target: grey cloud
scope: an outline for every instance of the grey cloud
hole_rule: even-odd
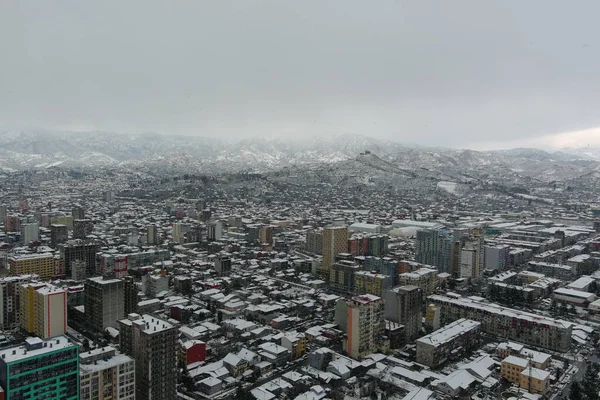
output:
[[[467,146],[502,138],[508,140],[600,126],[598,64],[600,57],[600,28],[596,21],[600,3],[593,1],[570,2],[537,0],[493,2],[471,1],[296,1],[258,0],[248,1],[154,0],[60,1],[0,0],[0,126],[84,127],[125,132],[155,131],[164,133],[234,137],[338,134],[351,132],[403,141],[450,146]]]

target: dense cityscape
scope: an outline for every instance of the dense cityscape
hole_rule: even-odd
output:
[[[519,194],[487,195],[481,189],[460,192],[448,183],[406,186],[327,183],[327,176],[309,179],[301,169],[283,174],[249,173],[158,175],[117,168],[77,169],[50,167],[3,172],[0,176],[0,264],[3,276],[0,280],[0,386],[5,399],[349,399],[500,399],[598,398],[600,363],[597,353],[600,299],[600,207],[589,201],[595,194],[582,188],[570,189],[568,205],[554,183],[552,198]]]

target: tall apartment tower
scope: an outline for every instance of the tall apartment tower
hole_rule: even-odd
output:
[[[0,279],[0,330],[12,330],[18,328],[20,324],[20,294],[21,296],[20,286],[38,278],[40,278],[36,275],[20,275],[18,276],[11,276]]]
[[[67,294],[65,290],[50,284],[40,283],[30,283],[20,286],[20,325],[22,329],[41,338],[48,338],[65,334],[67,330]]]
[[[223,223],[220,221],[217,221],[210,223],[207,228],[207,240],[210,241],[218,241],[222,239],[223,233]]]
[[[14,215],[7,215],[4,220],[4,225],[5,229],[4,229],[7,233],[10,232],[20,232],[20,220],[18,216]]]
[[[75,260],[81,260],[86,262],[87,268],[87,275],[92,276],[96,275],[96,253],[98,252],[99,246],[95,243],[79,241],[69,241],[59,246],[61,259],[63,260],[64,268],[67,275],[71,276],[71,262]]]
[[[422,326],[423,304],[423,296],[422,289],[413,285],[408,285],[404,286],[400,286],[388,291],[384,293],[385,305],[385,319],[401,324],[405,326],[405,343],[408,343],[417,338]]]
[[[384,350],[389,344],[385,337],[384,302],[382,298],[374,295],[363,295],[354,297],[347,301],[341,300],[336,307],[336,321],[341,320],[340,326],[346,331],[346,336],[343,342],[344,349],[351,358],[359,359],[378,350]]]
[[[455,243],[454,236],[446,229],[422,229],[417,232],[415,247],[415,259],[418,263],[436,266],[442,272],[452,273],[453,266],[455,259]]]
[[[124,282],[120,279],[105,279],[102,277],[95,277],[86,279],[84,286],[85,288],[85,314],[87,322],[87,326],[93,331],[100,334],[108,327],[117,328],[119,324],[116,322],[125,316],[124,307]]]
[[[147,227],[147,243],[150,245],[154,245],[158,244],[158,234],[156,225],[152,224]]]
[[[27,338],[24,345],[0,349],[0,385],[4,390],[5,399],[46,399],[79,400],[79,379],[78,346],[74,344],[65,336],[61,335],[50,339],[44,340],[37,338]]]
[[[323,254],[323,230],[317,230],[315,231],[311,231],[307,233],[306,239],[306,243],[305,247],[306,251],[317,254]]]
[[[39,225],[36,221],[31,223],[21,224],[21,241],[24,245],[28,245],[29,243],[39,241]]]
[[[226,253],[218,253],[215,258],[215,269],[217,273],[221,276],[227,276],[231,273],[231,269],[232,265],[230,254]]]
[[[50,229],[51,247],[57,248],[59,244],[65,243],[68,239],[68,229],[67,225],[61,224],[51,224]]]
[[[338,254],[347,252],[348,248],[348,227],[326,227],[323,232],[323,258],[320,270],[321,274],[328,276],[331,267],[335,261],[335,258]]]
[[[124,286],[124,314],[127,315],[137,312],[138,296],[138,287],[134,280],[133,276],[126,276],[123,278]]]
[[[485,259],[485,253],[484,240],[482,236],[467,233],[462,235],[461,236],[458,243],[458,269],[457,267],[458,276],[462,278],[480,279],[484,269]]]
[[[128,318],[119,321],[121,351],[135,359],[136,391],[136,399],[161,400],[176,400],[177,371],[178,341],[179,331],[177,327],[167,322],[150,315],[129,314]]]
[[[0,205],[0,222],[4,222],[5,219],[7,215],[7,206],[5,205]]]
[[[135,400],[135,360],[124,354],[117,354],[115,348],[109,346],[92,350],[79,354],[80,378],[80,400],[87,400],[104,399],[125,400]]]

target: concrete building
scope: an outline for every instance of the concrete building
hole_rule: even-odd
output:
[[[95,243],[79,241],[71,241],[59,245],[61,259],[63,260],[64,269],[67,275],[71,275],[71,263],[75,260],[81,260],[86,262],[87,268],[87,276],[92,276],[96,275],[96,253],[98,252],[99,246]]]
[[[404,343],[408,343],[415,339],[420,333],[422,325],[422,304],[423,298],[422,291],[418,286],[409,285],[397,287],[384,293],[385,307],[385,319],[404,325],[404,333],[405,339]]]
[[[24,345],[0,349],[0,385],[4,389],[5,399],[46,399],[79,400],[79,379],[78,346],[69,341],[67,337],[61,335],[50,339],[44,340],[37,338],[27,338]]]
[[[228,253],[218,253],[215,257],[215,269],[217,273],[221,276],[230,276],[232,264],[231,259],[231,255]]]
[[[8,264],[10,275],[37,275],[43,279],[49,279],[55,276],[55,258],[51,253],[12,255],[8,257]]]
[[[421,338],[417,339],[417,362],[433,368],[443,365],[446,361],[460,357],[464,357],[466,353],[479,346],[480,340],[481,323],[463,318],[453,322],[432,333]]]
[[[326,227],[323,232],[323,259],[319,273],[325,276],[329,276],[329,272],[331,267],[335,261],[335,259],[338,254],[347,252],[348,240],[348,228],[344,226],[345,227]]]
[[[315,231],[309,231],[306,236],[306,242],[305,247],[306,251],[311,253],[320,254],[319,255],[323,253],[323,230],[317,230]]]
[[[336,321],[341,318],[346,321],[339,326],[345,325],[346,331],[346,335],[343,341],[343,347],[349,356],[356,359],[360,359],[369,354],[378,351],[383,351],[390,346],[384,335],[385,331],[384,306],[383,298],[372,295],[363,295],[354,297],[347,301],[341,300],[338,306],[336,306]]]
[[[223,223],[220,221],[216,221],[209,224],[208,223],[207,232],[207,237],[208,241],[219,241],[222,239],[223,235]]]
[[[161,400],[176,400],[178,341],[179,331],[177,327],[167,322],[150,315],[129,314],[128,318],[119,321],[119,326],[121,351],[135,359],[136,393],[136,399]]]
[[[15,215],[6,215],[4,219],[4,228],[5,232],[9,233],[14,232],[20,232],[20,227],[21,223],[19,217]]]
[[[355,274],[362,271],[361,270],[360,266],[351,261],[342,260],[335,263],[329,268],[329,287],[332,291],[343,294],[351,295],[356,293],[356,285]]]
[[[504,270],[509,268],[510,256],[510,252],[511,248],[507,245],[486,245],[484,248],[484,268],[487,269],[500,270]]]
[[[426,324],[435,330],[439,329],[440,327],[441,311],[441,307],[439,307],[434,304],[429,304],[426,310],[425,318]]]
[[[398,284],[402,286],[411,285],[421,288],[423,296],[427,296],[434,293],[438,283],[438,270],[423,267],[412,272],[403,273],[399,275],[398,280]]]
[[[39,241],[39,225],[36,221],[31,223],[21,224],[21,241],[24,245],[28,245],[30,243]]]
[[[115,348],[109,346],[92,350],[79,354],[80,378],[80,400],[135,400],[135,360],[124,354],[117,354]]]
[[[147,226],[147,243],[150,245],[154,245],[158,244],[158,233],[157,226],[153,224]]]
[[[20,289],[21,285],[28,283],[40,277],[36,275],[21,275],[17,276],[11,276],[0,279],[0,330],[12,330],[18,328],[20,324],[20,298],[21,293]]]
[[[439,268],[440,272],[452,273],[454,262],[455,264],[455,244],[454,235],[446,229],[423,229],[417,231],[417,235],[415,245],[415,260],[420,263],[434,266]]]
[[[85,280],[87,277],[87,265],[85,261],[81,260],[74,260],[71,264],[71,279],[72,279],[79,282]]]
[[[65,290],[50,284],[40,283],[28,283],[20,286],[20,327],[26,331],[42,338],[50,338],[56,336],[65,334],[67,330],[67,294]]]
[[[57,248],[59,244],[65,243],[68,239],[68,230],[67,225],[61,224],[51,224],[50,229],[51,247]]]
[[[88,278],[85,282],[85,314],[87,322],[87,327],[97,334],[102,334],[107,327],[118,328],[117,321],[125,316],[124,307],[124,282],[120,279],[105,279],[102,277]]]
[[[165,274],[160,273],[158,274],[147,274],[142,277],[142,290],[147,296],[151,297],[155,297],[161,292],[169,291],[168,278]]]
[[[137,312],[137,306],[139,299],[138,297],[139,289],[132,276],[127,276],[123,278],[124,284],[124,310],[125,316]]]
[[[391,289],[393,284],[393,281],[391,276],[376,273],[369,271],[358,271],[354,273],[355,283],[355,288],[354,292],[356,295],[371,294],[382,297],[384,292]]]
[[[516,310],[496,304],[463,297],[457,298],[439,295],[433,295],[428,298],[429,302],[441,307],[442,313],[442,321],[453,321],[463,318],[471,319],[482,323],[482,330],[486,333],[538,347],[546,348],[554,351],[565,352],[570,348],[571,342],[572,325],[558,320],[540,315]]]

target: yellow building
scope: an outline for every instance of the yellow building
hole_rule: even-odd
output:
[[[335,258],[338,254],[347,252],[348,248],[348,227],[325,227],[323,233],[323,257],[320,274],[329,275],[329,271],[335,260]]]
[[[527,368],[529,364],[528,360],[521,358],[513,356],[509,356],[501,362],[501,376],[510,382],[520,384],[521,380],[521,372]]]
[[[434,293],[438,283],[438,277],[437,279],[438,270],[424,267],[416,270],[412,272],[403,273],[398,276],[399,281],[398,283],[400,286],[413,285],[421,288],[424,298]]]
[[[533,367],[529,367],[524,369],[521,373],[520,378],[520,387],[527,390],[533,394],[542,394],[546,393],[549,385],[550,379],[550,373],[546,371]]]
[[[307,340],[306,336],[302,333],[293,332],[291,333],[287,333],[281,338],[281,342],[282,346],[291,351],[291,359],[296,359],[302,357],[306,353],[307,347]]]
[[[355,294],[359,295],[362,294],[372,294],[381,297],[383,296],[383,292],[392,288],[392,278],[387,275],[373,273],[372,271],[359,271],[355,273]]]
[[[8,262],[9,270],[11,275],[17,275],[34,274],[39,276],[44,279],[51,279],[55,274],[55,260],[53,255],[49,253],[42,254],[37,254],[15,255],[8,258]]]
[[[382,298],[374,295],[363,295],[361,296],[356,296],[346,302],[346,307],[340,307],[340,317],[346,319],[342,325],[346,328],[346,337],[343,343],[343,348],[349,356],[356,359],[360,359],[369,354],[379,351],[385,351],[389,346],[389,340],[386,341],[384,335],[385,330],[384,307],[384,302]]]
[[[20,288],[20,324],[21,328],[42,338],[47,338],[57,336],[66,333],[67,327],[67,296],[65,290],[49,284],[39,283],[24,284]]]

